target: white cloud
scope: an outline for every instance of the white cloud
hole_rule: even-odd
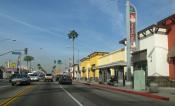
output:
[[[60,37],[65,37],[63,36],[58,36],[58,33],[55,33],[51,31],[41,27],[28,23],[24,21],[20,20],[8,15],[1,13],[0,12],[0,16],[8,19],[12,21],[23,25],[30,28],[44,32],[48,33],[52,35]]]
[[[117,30],[118,29],[116,28],[120,28],[118,30],[121,30],[121,28],[123,28],[122,26],[124,22],[124,15],[119,9],[119,1],[117,0],[89,0],[91,4],[95,6],[102,12],[110,17],[112,26],[113,26],[113,30]]]

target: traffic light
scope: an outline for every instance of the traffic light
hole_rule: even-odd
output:
[[[25,48],[24,50],[24,54],[27,55],[28,53],[28,48]]]

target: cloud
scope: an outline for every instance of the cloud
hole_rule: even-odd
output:
[[[8,19],[15,22],[23,25],[30,28],[44,32],[45,32],[58,37],[62,37],[62,38],[65,36],[58,36],[58,33],[55,33],[47,29],[34,25],[21,20],[15,18],[11,16],[1,13],[0,12],[0,16]],[[60,33],[60,35],[61,35],[61,34]]]
[[[116,30],[118,27],[119,29],[119,30],[123,28],[122,25],[124,21],[124,15],[119,9],[119,1],[117,0],[89,0],[91,4],[95,6],[102,12],[110,17],[112,25],[113,25],[113,29]]]

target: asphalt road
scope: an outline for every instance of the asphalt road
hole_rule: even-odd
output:
[[[56,82],[35,82],[30,85],[26,86],[12,86],[1,88],[0,86],[0,103],[1,105],[16,106],[117,106],[130,106],[128,105],[135,106],[174,106],[175,102],[174,103],[165,101],[160,101],[140,96],[133,95],[131,94],[121,93],[117,93],[101,90],[91,88],[85,85],[84,85],[73,83],[73,85],[60,85]]]

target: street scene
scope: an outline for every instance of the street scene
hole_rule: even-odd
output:
[[[175,106],[175,15],[175,0],[160,0],[158,1],[148,0],[63,0],[0,0],[0,106],[89,106],[142,106]]]

